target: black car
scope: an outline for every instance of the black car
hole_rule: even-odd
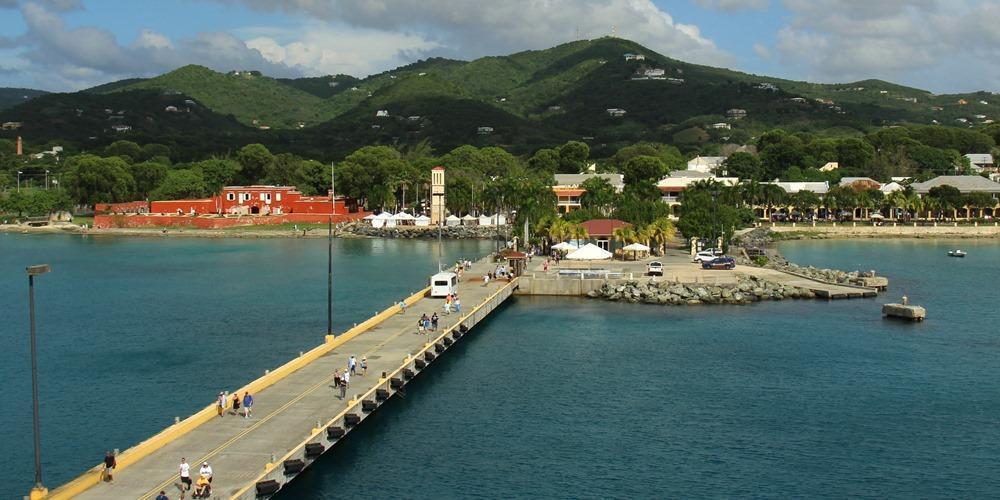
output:
[[[730,257],[719,257],[710,261],[706,261],[702,263],[702,269],[723,269],[730,270],[735,268],[735,260]]]

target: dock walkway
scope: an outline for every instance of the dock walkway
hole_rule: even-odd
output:
[[[173,498],[178,494],[178,466],[183,456],[191,466],[191,478],[196,479],[202,462],[209,462],[213,470],[213,498],[252,498],[256,496],[255,485],[260,481],[275,480],[280,486],[295,476],[282,469],[285,459],[303,459],[301,451],[311,440],[329,448],[336,440],[326,433],[327,426],[350,430],[352,424],[344,418],[349,413],[364,418],[376,401],[380,404],[391,395],[389,389],[408,371],[410,376],[433,358],[420,351],[439,352],[457,339],[459,322],[469,329],[506,299],[518,282],[493,282],[484,287],[480,276],[493,266],[484,260],[476,263],[457,287],[463,311],[446,315],[442,311],[443,300],[417,297],[406,312],[388,317],[375,326],[338,346],[254,395],[253,417],[248,419],[228,414],[221,418],[216,417],[171,440],[151,453],[116,472],[114,484],[99,483],[77,492],[71,490],[72,483],[52,492],[50,498],[71,497],[85,499],[125,498],[152,499],[163,489]],[[350,355],[368,358],[368,375],[352,376],[345,400],[339,399],[339,391],[333,387],[333,371],[346,368]],[[440,319],[438,331],[426,336],[417,334],[417,321],[424,312],[429,316],[436,311]],[[429,343],[440,337],[437,345]]]

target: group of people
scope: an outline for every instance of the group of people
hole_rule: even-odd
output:
[[[445,300],[443,304],[443,313],[450,315],[452,311],[459,313],[461,312],[461,302],[459,298],[457,293],[451,293],[445,296]]]
[[[343,400],[346,396],[346,391],[350,386],[350,380],[351,376],[356,375],[367,376],[367,359],[364,355],[361,359],[359,364],[355,355],[349,357],[347,367],[342,374],[338,368],[334,373],[334,388],[339,390],[339,397]]]
[[[198,479],[192,482],[191,473],[191,467],[182,456],[178,469],[179,471],[180,483],[175,484],[180,493],[179,499],[184,500],[186,492],[193,489],[192,498],[209,498],[211,495],[211,486],[214,474],[213,470],[207,461],[203,462],[198,472]],[[166,492],[161,490],[155,500],[168,500]]]
[[[438,329],[439,318],[436,312],[429,317],[424,313],[418,321],[417,330],[417,334],[427,334],[428,332],[435,331]]]
[[[252,409],[254,402],[254,397],[248,392],[244,392],[242,399],[239,395],[238,391],[234,391],[231,396],[225,392],[220,392],[217,397],[217,411],[220,418],[224,416],[226,409],[230,404],[227,402],[231,401],[232,415],[239,415],[242,407],[242,414],[245,419],[252,416]]]

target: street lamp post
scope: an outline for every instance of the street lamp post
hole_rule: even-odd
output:
[[[34,291],[34,277],[50,272],[50,266],[45,264],[26,267],[29,283],[29,313],[30,335],[31,371],[32,385],[34,450],[35,464],[35,484],[31,491],[29,496],[32,500],[43,498],[47,495],[47,490],[42,484],[39,407],[37,365],[36,331],[35,320]]]
[[[17,171],[17,190],[19,193],[20,189],[20,181],[21,175],[24,173],[21,171]]]
[[[328,221],[328,270],[327,322],[327,338],[331,340],[333,336],[332,325],[332,258],[333,226],[332,221],[336,211],[335,196],[335,173],[334,164],[331,162],[331,188],[330,192],[331,206],[331,215]]]

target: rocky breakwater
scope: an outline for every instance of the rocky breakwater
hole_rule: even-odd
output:
[[[381,227],[377,228],[367,224],[359,223],[343,229],[356,236],[366,237],[414,239],[419,238],[429,239],[438,237],[438,227],[430,227],[401,226],[389,227]],[[446,226],[441,229],[441,237],[447,239],[487,239],[496,238],[498,234],[506,234],[507,227],[485,226]]]
[[[588,297],[614,301],[667,305],[732,304],[740,305],[765,300],[812,299],[816,297],[812,291],[801,288],[788,286],[751,276],[741,278],[733,285],[686,284],[663,281],[629,281],[617,283],[606,282],[601,288],[588,293]]]
[[[806,277],[811,279],[828,283],[839,284],[857,284],[862,276],[858,271],[848,272],[839,270],[818,268],[810,266],[800,266],[790,262],[770,261],[765,267]]]

